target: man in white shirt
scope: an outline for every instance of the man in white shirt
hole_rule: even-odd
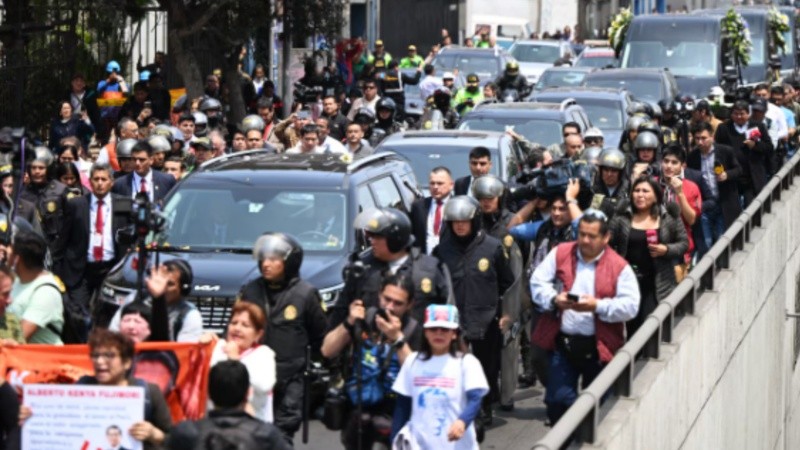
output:
[[[777,147],[779,140],[788,138],[789,131],[785,116],[782,110],[774,104],[769,102],[770,98],[770,92],[767,84],[761,83],[755,87],[753,94],[765,100],[767,104],[766,118],[768,119],[767,126],[769,135],[774,147]]]
[[[323,153],[333,153],[342,154],[347,153],[347,151],[342,143],[330,136],[331,128],[330,120],[326,117],[322,116],[317,118],[315,122],[318,128],[320,145],[323,149]]]
[[[353,103],[347,116],[349,121],[353,121],[357,112],[363,107],[368,107],[374,114],[376,111],[376,106],[381,97],[378,94],[377,82],[374,80],[368,80],[364,83],[363,92],[363,97],[356,99]]]
[[[295,146],[286,151],[287,154],[310,154],[315,153],[320,154],[325,152],[325,149],[319,145],[320,141],[320,134],[318,126],[311,124],[302,127],[300,131],[300,136],[301,138]]]
[[[425,76],[419,83],[420,96],[422,101],[425,102],[435,91],[443,86],[442,80],[439,77],[435,76],[435,70],[434,66],[430,64],[425,64],[423,71]]]

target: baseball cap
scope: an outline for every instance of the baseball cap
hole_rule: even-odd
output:
[[[466,81],[468,84],[473,83],[479,83],[479,79],[477,75],[473,73],[472,73],[467,76]]]
[[[457,308],[453,305],[441,304],[432,304],[427,307],[425,311],[424,324],[424,328],[443,328],[455,330],[459,328],[459,316]]]
[[[454,79],[454,74],[451,72],[445,72],[442,77],[442,79]]]
[[[196,138],[190,142],[190,146],[203,148],[207,150],[211,150],[212,149],[212,145],[210,139],[206,137],[199,137],[197,138]]]
[[[375,41],[375,45],[376,47],[378,46],[382,46],[384,45],[382,39],[379,39]]]
[[[768,108],[766,100],[762,98],[758,98],[753,101],[751,105],[751,109],[757,111],[766,112]]]
[[[415,51],[417,50],[415,45],[409,45],[408,48],[409,51]]]
[[[599,128],[595,127],[590,127],[584,134],[584,139],[589,138],[603,138],[604,136],[602,132]]]

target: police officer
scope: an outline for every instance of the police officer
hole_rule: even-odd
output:
[[[34,158],[27,166],[27,171],[30,181],[23,189],[21,193],[21,198],[34,204],[41,221],[43,235],[47,241],[53,263],[58,262],[63,255],[62,231],[64,223],[64,215],[67,198],[67,187],[60,182],[50,178],[50,168],[55,158],[47,147],[35,147],[34,152]]]
[[[398,63],[395,59],[388,63],[388,69],[384,72],[378,75],[382,98],[389,98],[395,102],[398,120],[403,120],[405,116],[405,96],[404,85],[418,85],[422,74],[422,67],[417,67],[415,75],[411,76],[402,73],[398,67]]]
[[[225,116],[223,112],[223,107],[221,103],[218,99],[211,97],[206,97],[199,103],[199,109],[207,118],[207,122],[209,129],[221,129],[225,127]]]
[[[626,157],[624,153],[617,149],[610,148],[604,150],[599,156],[597,164],[599,172],[595,179],[593,187],[593,195],[591,207],[603,211],[607,217],[612,218],[619,206],[625,203],[624,201],[629,197],[629,182],[626,171]]]
[[[374,112],[368,107],[361,107],[355,115],[353,122],[360,125],[364,134],[364,139],[369,143],[370,147],[374,148],[387,136],[383,129],[376,128],[376,117]]]
[[[481,229],[481,217],[479,203],[474,199],[464,195],[451,198],[444,207],[443,218],[448,227],[433,252],[448,268],[452,276],[456,304],[460,312],[463,335],[470,344],[473,353],[481,363],[490,386],[490,393],[483,398],[481,426],[491,425],[492,417],[491,404],[499,399],[498,378],[502,337],[500,320],[503,312],[502,297],[514,283],[514,274],[511,269],[508,258],[501,242]]]
[[[390,61],[392,61],[392,55],[385,51],[384,44],[381,38],[375,41],[375,48],[373,52],[368,56],[367,61],[370,65],[371,63],[377,72],[381,72],[386,70]]]
[[[276,352],[277,381],[273,391],[274,423],[282,432],[289,443],[293,443],[293,436],[302,423],[303,373],[307,346],[318,349],[324,337],[327,323],[318,291],[311,285],[298,277],[303,257],[303,249],[293,237],[282,233],[266,233],[256,240],[253,251],[261,276],[251,281],[244,286],[239,296],[241,300],[255,303],[264,309],[268,322],[262,342]]]
[[[630,169],[630,179],[635,180],[642,175],[646,175],[658,179],[660,176],[660,163],[659,159],[660,139],[657,135],[649,131],[640,131],[637,136],[633,146],[634,149],[633,162]]]
[[[114,179],[117,179],[134,171],[134,163],[132,155],[132,148],[139,142],[135,139],[126,139],[119,142],[116,147],[117,159],[120,169],[114,173]]]
[[[507,90],[512,89],[516,90],[518,92],[519,98],[522,98],[530,92],[530,87],[528,84],[526,77],[521,74],[519,68],[519,63],[515,61],[509,61],[506,65],[504,72],[497,77],[495,84],[499,87],[500,93]]]
[[[482,91],[479,85],[479,78],[476,74],[472,73],[466,77],[466,86],[458,91],[453,101],[454,106],[457,112],[462,116],[470,111],[483,100],[483,96]]]
[[[449,274],[446,267],[438,260],[412,247],[413,239],[411,221],[405,213],[393,208],[367,210],[358,215],[355,222],[355,228],[364,231],[371,247],[359,255],[353,254],[351,263],[344,270],[345,286],[331,312],[331,327],[338,326],[347,316],[350,304],[360,298],[366,308],[379,305],[378,298],[382,278],[385,273],[395,274],[410,272],[414,287],[412,317],[422,323],[425,309],[430,304],[454,303],[454,299]]]
[[[649,119],[645,115],[635,114],[626,121],[625,132],[622,138],[619,148],[630,158],[633,154],[633,144],[638,134],[638,127]]]
[[[397,132],[404,131],[403,125],[395,120],[397,116],[397,107],[395,101],[387,97],[382,97],[378,102],[376,106],[377,122],[374,127],[381,130],[385,133],[385,137]]]
[[[13,170],[11,164],[0,166],[0,183],[3,189],[0,193],[0,213],[9,215],[14,198],[13,193],[17,183],[13,176]],[[40,234],[42,234],[40,221],[34,204],[24,199],[20,198],[16,206],[15,218],[21,218],[32,225],[33,228]]]
[[[486,234],[497,239],[502,243],[510,268],[514,275],[514,284],[503,294],[502,309],[499,324],[502,334],[500,406],[507,411],[514,410],[513,395],[517,387],[517,369],[519,354],[519,333],[522,328],[521,319],[521,301],[523,257],[523,244],[515,241],[508,231],[508,224],[515,215],[503,207],[503,198],[505,194],[505,184],[494,175],[486,175],[476,179],[471,186],[473,197],[478,200],[481,211],[481,227]]]
[[[153,149],[152,163],[151,167],[155,170],[162,171],[163,169],[166,156],[171,150],[171,144],[164,136],[158,135],[152,135],[147,140]]]
[[[429,97],[427,105],[419,122],[419,128],[428,130],[455,129],[459,120],[459,115],[451,105],[451,94],[449,89],[445,87],[440,87]]]

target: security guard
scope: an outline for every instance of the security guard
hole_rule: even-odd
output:
[[[503,207],[503,199],[505,192],[505,184],[494,175],[485,175],[475,179],[471,186],[473,196],[480,204],[482,230],[488,235],[497,239],[501,242],[509,262],[509,266],[514,275],[514,284],[504,293],[502,301],[502,314],[498,323],[502,333],[501,370],[500,401],[501,410],[512,411],[514,406],[513,395],[517,387],[518,377],[519,342],[518,338],[521,330],[522,293],[523,251],[527,255],[527,245],[516,241],[508,232],[508,224],[515,215]]]
[[[293,237],[282,233],[266,233],[256,240],[252,255],[258,262],[258,267],[262,276],[251,281],[244,286],[239,296],[241,300],[255,303],[264,309],[268,322],[262,342],[276,352],[277,381],[273,390],[274,422],[289,443],[293,443],[293,435],[300,427],[302,419],[303,377],[306,349],[309,344],[314,352],[318,349],[324,337],[327,323],[321,304],[321,298],[316,288],[298,277],[303,257],[303,249]]]
[[[599,157],[597,164],[599,171],[594,183],[593,190],[594,194],[592,200],[591,207],[602,211],[607,217],[612,218],[617,210],[625,201],[629,196],[629,183],[626,171],[626,156],[622,151],[612,148],[603,150]]]
[[[364,138],[373,149],[387,136],[384,130],[376,127],[376,119],[375,114],[369,107],[361,107],[354,117],[353,122],[354,122],[360,125],[364,134]]]
[[[134,171],[134,163],[132,155],[132,148],[139,142],[135,139],[126,139],[119,142],[116,147],[117,159],[120,169],[114,173],[114,179],[117,179]]]
[[[509,89],[513,89],[517,91],[520,98],[522,98],[530,92],[530,87],[525,76],[520,73],[519,67],[519,63],[515,61],[509,61],[506,65],[504,72],[498,76],[494,83],[499,87],[500,93]]]
[[[55,158],[47,147],[35,147],[34,152],[34,159],[26,165],[30,183],[23,188],[20,197],[34,204],[40,219],[44,237],[47,241],[53,263],[59,261],[63,255],[62,231],[64,222],[64,215],[67,199],[67,187],[59,181],[50,179],[50,168]]]
[[[639,176],[646,175],[658,179],[660,176],[660,137],[653,132],[640,130],[633,144],[634,151],[633,158],[629,171],[630,179],[635,181]]]
[[[376,106],[377,123],[374,128],[383,130],[386,136],[390,135],[397,132],[404,131],[404,127],[400,122],[396,121],[397,113],[397,107],[395,101],[387,97],[383,97],[378,102]]]
[[[414,75],[410,76],[405,74],[399,70],[397,60],[393,60],[388,63],[387,71],[378,74],[378,80],[382,98],[387,98],[392,100],[396,103],[397,116],[400,121],[404,119],[405,94],[404,85],[418,85],[422,74],[422,67],[418,67]]]
[[[409,45],[407,49],[408,53],[406,57],[402,57],[398,68],[404,69],[409,68],[419,68],[424,63],[424,59],[417,53],[417,49],[415,45]]]
[[[0,181],[4,189],[0,193],[0,213],[9,215],[14,198],[13,191],[16,187],[17,181],[13,177],[13,169],[11,165],[0,166]],[[40,234],[42,234],[41,227],[38,214],[33,203],[24,199],[20,198],[18,204],[16,205],[15,218],[21,218],[32,225],[32,228]]]
[[[377,73],[385,71],[388,67],[389,62],[392,61],[392,57],[389,53],[385,51],[383,41],[379,39],[375,41],[375,48],[371,55],[367,59],[368,63],[373,65]]]
[[[358,215],[354,224],[355,228],[364,231],[371,247],[360,254],[352,254],[350,263],[344,271],[345,286],[331,312],[330,327],[337,327],[347,316],[350,304],[355,300],[362,299],[366,308],[379,305],[379,294],[381,282],[385,273],[393,274],[410,272],[414,287],[412,316],[422,324],[425,308],[431,304],[453,304],[454,300],[449,273],[444,265],[438,260],[412,247],[413,239],[410,220],[406,214],[394,208],[366,210]]]
[[[445,87],[440,87],[428,98],[427,105],[419,122],[419,129],[430,130],[455,129],[458,123],[460,117],[451,104],[451,94],[449,89]]]
[[[433,253],[447,266],[452,276],[454,292],[462,323],[463,336],[471,345],[473,354],[479,359],[490,386],[490,393],[483,398],[482,417],[480,425],[489,426],[492,420],[491,404],[499,399],[498,378],[502,340],[500,321],[503,311],[502,299],[507,290],[513,286],[515,279],[507,254],[501,242],[481,229],[481,217],[479,203],[469,196],[457,196],[450,199],[445,206],[443,216],[447,229]]]
[[[479,85],[479,78],[476,74],[472,73],[466,77],[466,87],[459,90],[453,100],[453,104],[457,112],[462,116],[470,111],[483,100],[483,95]]]
[[[163,169],[166,156],[171,150],[171,143],[164,136],[156,135],[151,135],[147,140],[153,149],[152,163],[151,168],[155,170],[162,171]]]
[[[625,132],[621,140],[619,149],[623,151],[629,158],[633,156],[633,144],[638,134],[638,129],[640,125],[650,119],[646,116],[641,114],[633,114],[627,121],[625,127]]]

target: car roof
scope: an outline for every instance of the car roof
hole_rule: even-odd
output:
[[[581,52],[581,56],[614,56],[614,50],[609,47],[587,47]]]
[[[497,147],[497,143],[506,135],[504,133],[495,131],[455,130],[414,130],[392,134],[379,145],[378,150],[384,147],[396,147],[425,145],[468,146],[484,146],[491,149]]]
[[[584,72],[588,73],[597,71],[597,67],[590,67],[560,66],[552,66],[554,67],[549,67],[544,71],[551,72]]]
[[[609,68],[611,69],[606,69],[595,71],[590,74],[587,74],[587,78],[636,78],[660,78],[668,70],[657,68]]]
[[[516,43],[518,45],[537,45],[548,46],[559,47],[564,45],[564,42],[552,40],[538,40],[524,39],[522,40],[517,40]]]
[[[437,56],[449,53],[466,54],[473,54],[477,56],[485,56],[490,57],[495,56],[499,56],[507,54],[506,50],[501,48],[482,48],[460,47],[447,47],[440,50]]]
[[[563,87],[551,87],[534,94],[535,98],[552,97],[560,97],[584,98],[619,99],[627,94],[627,90],[623,88],[580,87],[573,86],[569,87],[561,86]]]
[[[517,117],[542,118],[560,120],[563,113],[568,109],[562,109],[561,103],[541,102],[515,102],[513,103],[504,103],[488,104],[480,107],[473,110],[463,117],[463,120],[490,116],[493,117]],[[568,105],[567,108],[572,108],[579,107],[579,105]]]

